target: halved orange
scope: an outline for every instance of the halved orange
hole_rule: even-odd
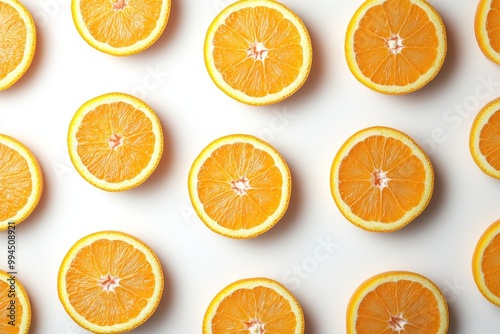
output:
[[[122,93],[108,93],[94,98],[86,102],[77,110],[70,123],[68,134],[68,149],[71,160],[77,170],[83,178],[93,185],[101,189],[109,191],[123,191],[136,187],[145,181],[155,170],[161,158],[163,151],[163,136],[161,124],[155,112],[143,101],[133,96]]]
[[[134,236],[123,232],[115,231],[103,231],[90,234],[77,241],[70,249],[63,259],[59,270],[57,284],[59,298],[66,311],[73,320],[82,327],[94,333],[122,333],[130,331],[147,321],[155,311],[161,299],[164,286],[164,278],[160,261],[152,249],[145,243]]]
[[[86,42],[96,49],[105,53],[117,56],[124,56],[139,53],[151,46],[161,35],[166,27],[170,12],[171,0],[72,0],[71,9],[74,23],[79,33]]]
[[[274,280],[263,277],[241,279],[228,285],[216,295],[210,303],[205,314],[203,321],[202,334],[249,333],[296,334],[304,334],[305,324],[303,310],[294,295],[282,284]]]
[[[500,220],[497,220],[485,230],[479,239],[474,250],[472,261],[472,271],[474,280],[477,287],[481,293],[487,300],[495,305],[500,306],[500,278],[498,275],[498,271],[500,267]]]
[[[37,160],[29,148],[14,138],[6,135],[0,134],[0,230],[4,230],[8,228],[9,224],[18,224],[27,218],[35,208],[40,200],[43,189],[43,177],[41,168]]]
[[[477,6],[474,25],[476,40],[481,50],[487,58],[500,65],[500,0],[480,0]]]
[[[36,46],[36,30],[33,18],[25,6],[19,0],[0,0],[0,36],[0,91],[9,88],[23,76],[30,66],[34,57]]]
[[[347,334],[367,334],[380,333],[389,334],[393,333],[422,334],[446,334],[449,326],[449,316],[447,302],[438,286],[429,279],[418,273],[406,271],[389,271],[372,276],[361,284],[352,295],[348,305],[346,314]]]
[[[387,94],[405,94],[420,89],[435,77],[443,65],[447,49],[446,30],[441,18],[434,8],[426,0],[366,0],[357,10],[348,25],[345,41],[345,54],[349,68],[358,81],[375,91]]]
[[[335,202],[341,212],[351,223],[365,230],[381,232],[395,231],[407,225],[425,209],[431,198],[434,186],[434,173],[432,165],[428,157],[415,141],[406,134],[396,129],[380,126],[375,126],[358,131],[343,144],[337,153],[332,164],[330,181],[332,194]]]
[[[212,80],[224,93],[241,102],[252,105],[265,105],[281,101],[296,92],[305,82],[309,74],[312,62],[312,47],[309,34],[304,24],[296,14],[279,2],[272,0],[240,0],[228,6],[219,13],[210,25],[205,38],[204,53],[205,64]]]
[[[473,122],[469,138],[469,146],[472,157],[475,162],[483,172],[495,178],[500,179],[500,98],[496,98],[485,105],[476,116]]]
[[[216,139],[203,149],[194,162],[189,172],[188,181],[189,194],[194,208],[200,218],[212,231],[225,236],[235,238],[250,238],[264,233],[276,224],[284,214],[288,206],[291,190],[291,175],[287,164],[280,154],[268,143],[254,136],[241,134],[233,134]]]
[[[31,306],[28,294],[26,290],[20,281],[16,276],[2,270],[0,270],[0,294],[3,298],[0,298],[0,317],[3,321],[0,321],[0,333],[5,334],[28,334],[31,323]]]

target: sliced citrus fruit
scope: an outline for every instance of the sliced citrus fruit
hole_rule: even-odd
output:
[[[264,233],[276,224],[284,214],[288,206],[291,190],[291,177],[289,169],[285,161],[277,151],[267,143],[251,135],[233,134],[216,139],[206,147],[202,151],[195,160],[189,172],[188,181],[189,194],[194,208],[200,218],[212,231],[228,237],[237,238],[250,238]]]
[[[434,8],[426,0],[366,0],[357,10],[348,25],[345,41],[345,54],[348,66],[355,77],[366,86],[376,91],[387,94],[403,94],[412,92],[421,88],[435,77],[443,65],[447,49],[446,31],[441,18]]]
[[[479,239],[474,251],[472,261],[472,271],[474,280],[477,287],[481,293],[487,300],[500,307],[500,278],[498,275],[498,270],[500,266],[500,220],[497,220],[486,229]]]
[[[369,231],[385,232],[398,230],[409,223],[423,211],[429,202],[432,195],[434,184],[434,174],[432,165],[428,157],[415,141],[401,131],[387,127],[377,126],[364,129],[354,134],[341,146],[334,159],[331,170],[331,189],[334,200],[340,211],[350,222],[359,227]]]
[[[43,189],[43,175],[39,164],[37,160],[30,150],[23,144],[16,139],[6,135],[0,134],[0,230],[4,230],[12,223],[17,224],[24,220],[30,215],[37,205],[41,197]]]
[[[500,65],[500,0],[480,0],[477,7],[474,26],[476,39],[481,50],[487,58]]]
[[[265,105],[281,101],[296,92],[305,82],[309,74],[312,62],[312,47],[309,34],[304,24],[296,14],[279,2],[271,0],[242,0],[229,5],[219,13],[210,25],[205,38],[204,53],[205,64],[212,80],[224,93],[241,102],[252,105]]]
[[[0,35],[0,91],[9,88],[23,76],[30,66],[34,57],[36,46],[36,30],[33,18],[25,6],[17,0],[0,0],[0,31],[3,31]]]
[[[346,315],[348,334],[398,333],[419,334],[446,334],[449,326],[449,316],[447,303],[440,289],[429,279],[417,273],[405,271],[391,271],[374,275],[362,283],[353,294],[348,304]]]
[[[86,181],[101,189],[109,191],[121,191],[133,188],[144,182],[155,170],[161,158],[163,150],[163,136],[161,124],[155,112],[143,101],[131,95],[120,93],[108,93],[94,98],[84,103],[77,111],[71,121],[68,133],[68,149],[71,160],[77,170]]]
[[[483,172],[495,178],[500,179],[500,98],[497,98],[484,106],[475,117],[471,129],[469,140],[469,146],[473,159]]]
[[[31,307],[28,294],[24,287],[17,277],[0,269],[0,294],[3,298],[0,298],[0,316],[2,320],[0,323],[0,333],[5,334],[28,334],[31,323]]]
[[[302,309],[298,301],[288,289],[280,283],[269,278],[260,277],[256,278],[245,278],[232,283],[219,292],[209,304],[203,320],[203,334],[250,333],[300,334],[304,334],[305,323]]]
[[[57,285],[59,298],[66,311],[73,320],[82,327],[94,333],[123,333],[131,330],[146,322],[155,311],[161,299],[164,286],[164,278],[162,268],[158,258],[151,248],[142,241],[132,235],[117,231],[103,231],[90,234],[80,239],[73,245],[65,256],[59,269]]]
[[[139,53],[151,46],[161,35],[166,27],[170,12],[171,0],[72,0],[71,9],[74,23],[79,33],[86,42],[96,49],[105,53],[117,56],[124,56]]]

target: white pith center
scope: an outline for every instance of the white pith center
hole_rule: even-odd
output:
[[[264,61],[267,56],[267,54],[269,50],[268,49],[264,47],[263,43],[259,42],[252,42],[248,45],[250,46],[247,48],[247,56],[252,58],[255,60],[259,60]]]
[[[405,319],[404,320],[402,313],[398,314],[400,315],[395,316],[391,315],[389,322],[389,327],[393,330],[398,332],[398,333],[403,330],[404,330],[404,326],[409,322]]]
[[[257,319],[251,319],[253,320],[244,323],[250,334],[264,334],[265,331],[264,326],[266,325],[259,320]]]
[[[114,133],[109,139],[109,148],[111,149],[115,149],[119,146],[121,146],[123,142],[122,138],[123,138],[122,136]]]
[[[103,289],[104,291],[108,292],[112,292],[119,284],[120,278],[107,274],[108,275],[102,276],[99,280],[99,284]]]
[[[231,184],[231,189],[237,194],[242,196],[246,194],[247,192],[251,187],[249,183],[249,181],[244,175],[237,180],[232,181]]]
[[[397,54],[401,52],[404,47],[403,43],[403,39],[398,35],[393,35],[388,39],[386,40],[387,46],[391,53],[393,54]]]
[[[389,179],[387,176],[386,172],[383,171],[379,169],[376,169],[373,174],[372,182],[374,186],[376,186],[382,189],[388,186]]]
[[[126,0],[116,0],[113,4],[113,9],[118,10],[123,10],[127,5]]]

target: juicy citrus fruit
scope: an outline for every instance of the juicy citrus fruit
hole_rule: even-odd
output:
[[[345,42],[345,54],[349,68],[355,77],[366,86],[376,91],[387,94],[403,94],[412,92],[421,88],[434,78],[441,68],[445,58],[447,47],[445,27],[439,15],[431,5],[423,0],[366,0],[357,10],[348,25]]]
[[[500,0],[480,0],[477,7],[474,26],[476,39],[480,48],[486,57],[498,64],[500,64]]]
[[[432,165],[428,157],[420,147],[407,135],[398,130],[386,127],[377,126],[364,129],[351,136],[340,148],[334,159],[331,170],[331,189],[334,200],[343,215],[353,224],[366,230],[384,232],[397,230],[405,226],[422,212],[430,201],[434,185],[434,174]]]
[[[259,277],[242,279],[232,283],[219,292],[209,304],[203,320],[203,334],[250,333],[297,334],[303,334],[305,325],[303,312],[299,303],[289,290],[280,283],[268,278]]]
[[[475,117],[472,126],[469,139],[469,146],[473,159],[483,172],[500,180],[500,98],[497,98],[484,106]]]
[[[28,334],[31,322],[31,306],[27,292],[17,277],[2,270],[0,270],[0,294],[3,298],[0,298],[0,316],[2,320],[0,323],[0,333],[5,334]]]
[[[210,25],[205,38],[204,53],[205,62],[209,75],[217,86],[228,95],[241,102],[252,105],[264,105],[281,101],[296,92],[305,82],[309,74],[312,62],[312,48],[309,34],[305,26],[298,16],[288,8],[276,1],[270,0],[240,0],[228,6],[219,13]]]
[[[225,236],[235,238],[250,238],[261,234],[273,227],[284,214],[288,206],[291,190],[291,176],[287,164],[278,152],[266,142],[250,135],[235,134],[222,137],[217,139],[204,148],[195,160],[189,172],[188,181],[189,194],[194,208],[201,220],[213,231]]]
[[[4,230],[12,223],[17,224],[26,219],[32,212],[40,200],[43,188],[43,175],[39,164],[37,160],[30,150],[23,144],[17,140],[7,135],[0,134],[0,230]]]
[[[103,231],[90,234],[82,238],[72,246],[62,261],[58,275],[58,296],[67,313],[77,324],[94,333],[121,333],[129,331],[144,323],[155,311],[160,301],[163,292],[164,280],[162,268],[158,258],[150,247],[142,241],[131,235],[116,231]]]
[[[96,49],[105,53],[117,56],[124,56],[138,53],[150,47],[161,35],[166,27],[170,12],[171,0],[72,0],[71,7],[73,21],[79,33],[87,43]]]
[[[499,262],[500,256],[500,220],[497,220],[496,222],[490,225],[482,235],[478,241],[473,254],[472,263],[472,270],[475,283],[481,293],[487,300],[500,307],[500,278],[498,275]]]
[[[441,291],[431,280],[417,273],[404,271],[391,271],[378,274],[365,281],[356,289],[349,302],[347,310],[347,334],[397,333],[418,334],[446,334],[449,326],[449,316],[447,303]]]
[[[23,4],[16,0],[0,0],[0,31],[3,31],[0,35],[0,91],[8,88],[20,79],[28,69],[34,57],[36,46],[36,28],[32,16]]]
[[[70,123],[68,134],[68,147],[71,160],[77,170],[85,180],[97,187],[109,191],[122,191],[138,186],[148,178],[156,168],[161,158],[163,150],[163,135],[160,121],[152,109],[143,101],[133,96],[121,93],[109,93],[94,98],[86,102],[78,109]]]

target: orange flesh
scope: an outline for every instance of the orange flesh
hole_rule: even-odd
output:
[[[493,294],[498,297],[500,297],[500,279],[499,275],[500,267],[500,234],[497,234],[491,241],[485,249],[483,255],[481,262],[481,269],[484,275],[485,284],[491,292]]]
[[[358,316],[356,322],[356,332],[360,334],[377,333],[389,334],[394,333],[421,334],[430,333],[436,333],[440,327],[440,312],[438,308],[438,304],[433,293],[428,289],[419,283],[407,280],[399,280],[395,282],[383,283],[367,294],[361,302],[358,309]]]
[[[131,179],[139,174],[148,164],[154,151],[155,137],[150,119],[146,117],[142,111],[135,109],[132,105],[122,102],[113,103],[100,105],[86,114],[76,134],[78,145],[77,150],[82,162],[94,176],[107,182],[116,183]]]
[[[112,1],[106,0],[80,0],[80,9],[82,17],[91,35],[97,40],[117,48],[130,46],[141,40],[147,38],[155,28],[159,16],[162,0],[116,0]]]
[[[19,334],[19,326],[23,315],[24,309],[18,297],[12,298],[8,298],[10,286],[7,282],[0,281],[0,294],[3,298],[0,298],[0,319],[3,319],[0,322],[0,333],[5,334]],[[16,319],[14,322],[14,326],[8,324],[10,311],[6,309],[9,307],[11,300],[15,302],[15,315]]]
[[[12,71],[21,63],[23,57],[27,35],[26,27],[22,19],[16,10],[11,6],[0,1],[0,31],[3,31],[0,35],[0,80],[4,79]]]
[[[88,246],[82,248],[77,254],[66,274],[65,280],[67,285],[68,297],[71,304],[77,312],[89,321],[100,326],[105,326],[124,323],[137,316],[147,304],[149,298],[153,296],[155,285],[155,278],[150,265],[143,253],[124,241],[116,240],[98,240]]]
[[[491,0],[491,7],[486,19],[486,29],[488,32],[488,36],[491,46],[496,52],[500,53],[500,0]]]
[[[359,68],[363,74],[377,84],[402,86],[413,83],[429,70],[434,64],[437,57],[438,40],[435,28],[425,11],[407,0],[388,0],[382,4],[368,9],[363,19],[360,20],[359,25],[354,35],[354,50]]]
[[[217,334],[235,333],[236,334],[261,333],[285,334],[294,333],[296,326],[296,318],[287,300],[270,288],[260,286],[250,289],[240,289],[235,291],[221,302],[212,321],[212,333]]]
[[[221,226],[231,229],[248,229],[259,225],[275,212],[283,195],[281,189],[283,181],[282,176],[273,159],[269,154],[247,143],[237,143],[224,145],[214,151],[201,168],[198,174],[198,194],[207,214]]]
[[[480,151],[485,157],[488,163],[496,170],[500,170],[500,109],[492,115],[488,121],[484,126],[481,131],[479,137],[479,147]]]
[[[251,96],[260,97],[279,92],[292,83],[297,77],[303,62],[303,51],[300,42],[300,36],[296,27],[277,10],[264,7],[256,7],[254,8],[245,8],[237,12],[232,13],[218,29],[215,34],[213,40],[214,49],[213,54],[215,66],[222,75],[224,80],[233,88]]]
[[[367,221],[378,221],[388,223],[396,221],[419,203],[425,190],[424,184],[426,175],[422,162],[412,154],[411,149],[397,139],[380,136],[372,136],[355,145],[343,160],[339,168],[339,191],[342,198],[351,209],[354,214]]]
[[[0,221],[5,221],[11,217],[15,216],[19,210],[25,206],[32,191],[32,185],[31,174],[27,162],[19,153],[7,146],[0,144]]]

